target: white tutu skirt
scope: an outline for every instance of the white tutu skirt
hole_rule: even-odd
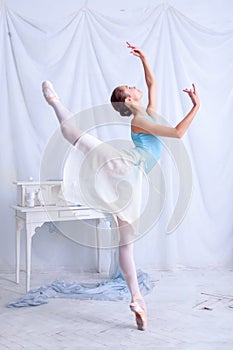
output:
[[[63,195],[66,201],[76,204],[82,204],[89,207],[106,213],[110,213],[117,224],[117,218],[119,218],[132,226],[135,236],[139,232],[137,231],[141,209],[142,184],[144,172],[142,156],[133,148],[129,150],[118,150],[109,143],[103,142],[88,134],[84,134],[77,142],[70,152],[65,164],[63,174]]]

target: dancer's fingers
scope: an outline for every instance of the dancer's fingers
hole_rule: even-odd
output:
[[[131,49],[135,48],[135,46],[126,41],[126,43],[128,46],[128,48],[133,48]]]
[[[133,53],[132,54],[139,57],[140,55],[140,53],[135,50],[133,50],[129,53]]]
[[[128,42],[126,42],[128,46],[128,48],[130,48],[134,51],[140,51],[140,48],[136,46],[131,44]]]

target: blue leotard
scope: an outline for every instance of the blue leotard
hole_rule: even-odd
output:
[[[162,149],[161,137],[152,135],[151,134],[141,133],[136,134],[131,129],[131,138],[135,145],[135,150],[140,153],[144,161],[145,165],[145,172],[149,174],[150,171],[155,165],[159,159],[161,155]],[[142,116],[145,118],[150,120],[154,122],[153,118],[149,116]]]

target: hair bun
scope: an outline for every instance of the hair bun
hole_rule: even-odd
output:
[[[125,100],[129,95],[126,94],[124,90],[120,87],[116,87],[118,88],[115,88],[111,96],[111,102],[113,107],[116,111],[120,113],[121,116],[129,116],[133,113],[132,112],[125,104]]]

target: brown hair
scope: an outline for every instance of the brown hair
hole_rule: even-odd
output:
[[[111,103],[114,109],[119,112],[121,116],[129,116],[133,113],[132,112],[125,104],[125,100],[129,95],[130,94],[126,94],[124,90],[120,87],[116,87],[113,91],[111,97]]]

